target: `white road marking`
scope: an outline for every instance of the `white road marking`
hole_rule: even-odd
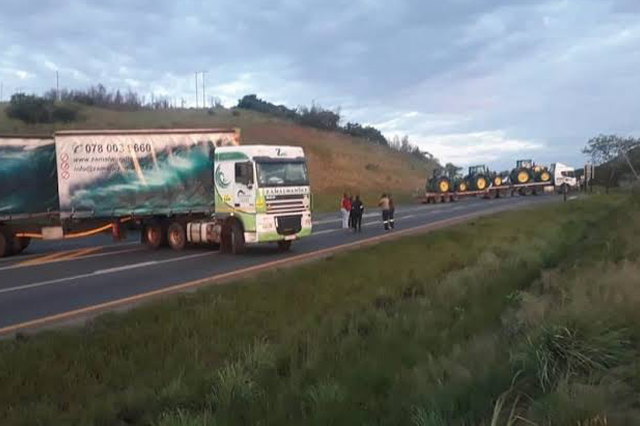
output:
[[[176,258],[159,261],[146,262],[108,269],[105,269],[83,274],[39,282],[18,286],[0,289],[0,294],[46,286],[62,282],[75,280],[99,275],[103,275],[136,268],[158,265],[173,262],[207,256],[216,254],[219,252],[207,252],[184,256]]]
[[[127,270],[154,265],[158,264],[158,261],[150,261],[134,264],[111,268],[94,271],[92,275],[100,275],[112,273]]]

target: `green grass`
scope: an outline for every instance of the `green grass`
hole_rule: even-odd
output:
[[[268,273],[247,281],[173,297],[123,314],[109,314],[82,328],[51,332],[0,343],[0,424],[40,424],[271,425],[294,424],[317,425],[449,425],[506,424],[518,417],[541,424],[574,424],[606,416],[610,424],[636,424],[636,396],[640,390],[638,288],[640,224],[637,205],[626,195],[612,195],[496,215],[422,236],[406,238],[296,268]]]

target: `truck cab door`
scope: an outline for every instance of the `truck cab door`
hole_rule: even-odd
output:
[[[234,208],[247,213],[255,213],[255,204],[256,194],[254,170],[254,164],[250,161],[243,162],[236,162],[234,166],[235,181],[235,185],[233,205]]]

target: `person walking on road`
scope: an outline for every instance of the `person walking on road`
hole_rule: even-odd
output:
[[[363,213],[364,209],[364,205],[360,199],[359,195],[357,195],[352,205],[352,226],[354,232],[361,232],[362,220]]]
[[[391,229],[394,229],[395,225],[394,215],[395,211],[395,207],[392,195],[390,194],[388,195],[389,203],[389,224]]]
[[[354,202],[354,198],[353,196],[349,196],[350,207],[349,216],[349,229],[351,229],[353,228],[354,214],[354,206],[353,208]]]
[[[386,194],[383,193],[378,204],[379,208],[380,206],[382,210],[382,218],[384,226],[385,231],[389,231],[389,225],[390,205],[390,201]]]
[[[346,193],[344,193],[342,199],[341,204],[342,224],[342,228],[345,229],[349,229],[349,220],[351,208],[351,203]]]

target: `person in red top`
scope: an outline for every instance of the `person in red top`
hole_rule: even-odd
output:
[[[349,222],[351,207],[351,201],[347,195],[348,194],[344,193],[342,199],[341,204],[342,224],[342,228],[345,229],[349,229]]]

